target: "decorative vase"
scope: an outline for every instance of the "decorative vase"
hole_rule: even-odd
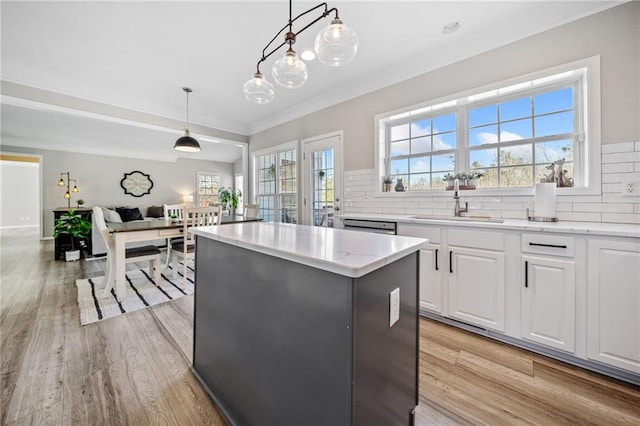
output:
[[[403,184],[403,180],[402,178],[398,178],[395,187],[395,191],[398,192],[403,192],[405,191],[405,187]]]
[[[392,184],[390,183],[384,183],[384,192],[390,192],[391,190]]]

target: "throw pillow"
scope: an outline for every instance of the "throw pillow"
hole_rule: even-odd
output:
[[[122,222],[122,220],[120,216],[116,211],[106,208],[102,207],[103,214],[105,222]]]
[[[116,208],[117,213],[119,214],[123,222],[127,222],[137,220],[143,220],[143,217],[139,209],[140,208]]]
[[[164,217],[164,211],[163,206],[151,206],[147,208],[147,213],[146,217],[150,217],[157,218]]]

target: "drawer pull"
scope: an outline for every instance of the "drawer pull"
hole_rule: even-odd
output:
[[[438,251],[440,250],[436,249],[435,250],[435,269],[436,271],[439,270],[438,261]]]
[[[525,288],[528,288],[528,261],[525,261]]]
[[[548,247],[555,248],[561,248],[566,249],[567,247],[567,245],[559,245],[549,244],[537,243],[529,242],[529,245],[532,246]]]
[[[452,256],[453,252],[451,251],[450,250],[449,257],[450,273],[453,273]]]

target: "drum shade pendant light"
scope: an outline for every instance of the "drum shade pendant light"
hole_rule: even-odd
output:
[[[199,152],[201,149],[199,144],[197,140],[190,136],[189,125],[189,95],[192,91],[192,89],[187,87],[183,87],[183,91],[186,93],[187,101],[187,111],[186,120],[185,135],[176,140],[174,147],[175,150],[185,152]]]
[[[305,63],[301,60],[293,49],[297,36],[315,23],[335,12],[335,17],[328,26],[319,32],[315,39],[314,50],[320,62],[326,65],[335,67],[346,65],[354,59],[358,48],[358,39],[354,31],[345,25],[339,17],[337,8],[329,9],[327,3],[321,3],[292,18],[292,0],[289,0],[289,21],[273,38],[265,47],[257,64],[256,72],[252,78],[244,84],[243,91],[247,100],[256,104],[265,104],[271,102],[274,97],[274,86],[266,80],[260,70],[260,64],[285,45],[289,46],[284,56],[273,64],[272,74],[276,83],[286,88],[294,89],[302,87],[307,80],[307,68]],[[298,19],[321,8],[320,15],[298,31],[294,32],[293,25]],[[285,40],[272,50],[268,51],[274,42],[286,29]]]

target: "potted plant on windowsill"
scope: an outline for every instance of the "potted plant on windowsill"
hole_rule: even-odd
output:
[[[92,225],[91,222],[83,218],[72,209],[66,213],[61,215],[56,221],[54,229],[53,237],[57,238],[61,235],[68,235],[70,242],[70,250],[65,251],[65,260],[68,261],[76,260],[80,259],[80,247],[84,245],[85,240],[90,234]]]
[[[393,177],[391,176],[383,176],[383,182],[384,186],[383,191],[386,192],[390,192],[391,190],[393,179]]]
[[[234,214],[239,204],[242,194],[239,189],[234,191],[228,187],[226,188],[221,188],[219,191],[219,201],[223,206],[224,209],[230,214]]]

